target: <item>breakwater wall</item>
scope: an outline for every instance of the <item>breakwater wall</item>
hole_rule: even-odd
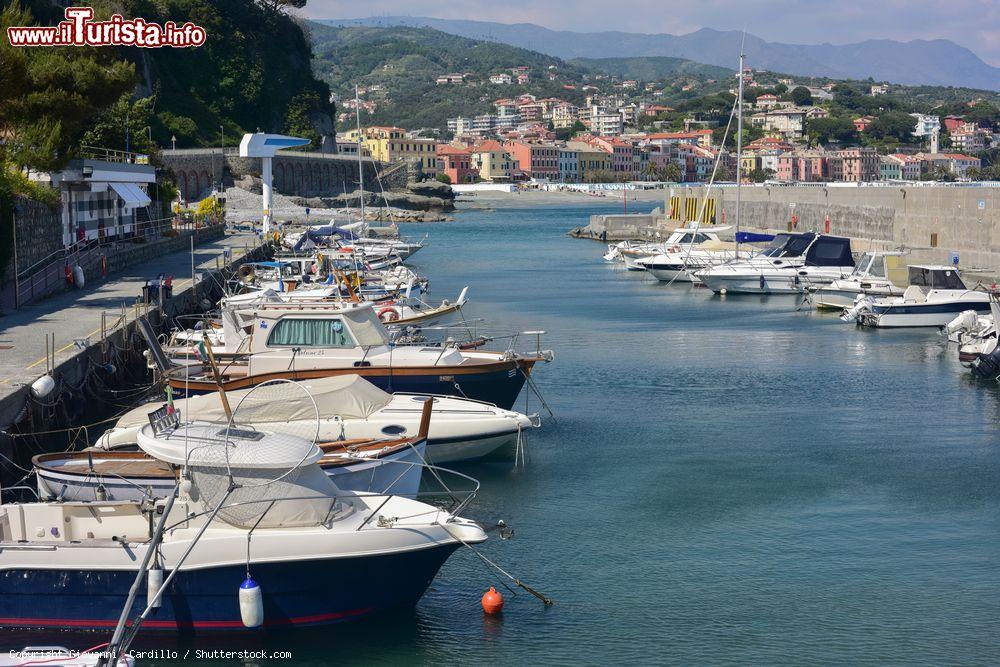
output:
[[[1000,273],[1000,187],[923,186],[893,186],[849,187],[818,184],[794,186],[744,186],[741,190],[741,227],[745,229],[772,230],[825,231],[828,217],[830,233],[850,237],[858,242],[873,241],[881,247],[904,247],[911,251],[911,262],[951,263],[952,253],[958,253],[962,267]],[[621,215],[592,216],[589,224],[578,231],[580,236],[613,240],[628,238],[654,238],[696,217],[706,191],[706,187],[675,187],[662,190],[664,201],[663,209],[654,215],[625,216]],[[732,225],[736,218],[736,187],[711,188],[705,209],[714,212],[714,224]]]

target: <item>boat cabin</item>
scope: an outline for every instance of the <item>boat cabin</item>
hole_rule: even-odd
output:
[[[968,290],[955,267],[942,265],[937,266],[931,265],[913,265],[908,268],[910,286],[918,287],[925,293],[929,290]]]
[[[298,350],[298,354],[307,354],[309,350],[370,348],[389,345],[391,338],[370,304],[346,307],[340,304],[268,304],[257,306],[250,351],[256,353],[281,349]]]
[[[687,229],[676,229],[665,242],[669,244],[688,245],[704,243],[708,241],[718,241],[719,237],[715,232],[703,230]]]

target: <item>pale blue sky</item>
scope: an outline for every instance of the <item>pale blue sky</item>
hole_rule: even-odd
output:
[[[494,0],[372,0],[362,3],[352,0],[310,0],[302,14],[311,18],[359,18],[383,15],[431,16],[445,18],[496,21],[506,23],[529,22],[551,28],[577,31],[620,30],[635,32],[683,34],[704,27],[739,30],[746,26],[749,32],[770,41],[810,44],[828,42],[839,44],[882,38],[901,40],[946,38],[967,47],[989,63],[1000,66],[1000,0],[702,0],[678,2],[667,0],[507,0],[500,2]]]

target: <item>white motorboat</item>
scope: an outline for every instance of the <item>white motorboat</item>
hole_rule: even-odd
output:
[[[842,310],[853,306],[859,296],[885,297],[902,296],[907,276],[904,252],[872,251],[864,253],[858,260],[852,273],[814,291],[813,301],[817,309],[827,309]]]
[[[222,632],[248,633],[263,627],[290,628],[341,622],[416,603],[447,559],[459,545],[481,543],[487,538],[481,527],[448,511],[405,497],[342,492],[318,465],[324,453],[311,441],[286,434],[194,423],[170,424],[158,419],[140,429],[138,445],[154,459],[181,470],[179,482],[167,499],[141,502],[120,501],[5,503],[0,506],[0,625],[11,628],[112,631],[111,656],[124,651],[139,630],[179,633]]]
[[[320,413],[318,440],[322,442],[350,441],[413,437],[418,433],[425,396],[415,394],[388,394],[356,374],[306,380],[299,383],[313,398]],[[426,451],[427,460],[437,464],[507,456],[513,451],[519,436],[539,424],[538,418],[503,409],[487,403],[452,396],[437,396],[434,400]],[[98,439],[96,446],[109,451],[135,444],[139,429],[148,422],[149,413],[163,404],[155,401],[133,409],[122,416],[113,427]],[[217,392],[176,400],[176,406],[187,420],[226,422],[224,408]],[[227,393],[234,404],[250,391],[242,389]],[[260,423],[259,428],[281,430],[281,424]]]
[[[524,355],[509,349],[501,352],[463,349],[452,343],[442,346],[396,345],[370,305],[311,304],[292,309],[286,304],[263,304],[255,307],[248,334],[241,324],[222,314],[225,350],[214,354],[220,359],[222,387],[227,391],[250,387],[275,379],[302,380],[341,375],[361,375],[385,390],[437,395],[454,395],[492,403],[504,408],[512,407],[535,364],[553,360],[552,352],[539,350]],[[190,363],[202,353],[197,347],[189,345],[162,350],[154,335],[140,325],[156,364],[175,390],[186,393],[206,393],[217,390],[217,379],[208,367],[197,368]]]
[[[881,328],[904,327],[944,327],[963,311],[972,310],[982,314],[990,313],[990,296],[988,292],[967,288],[956,268],[952,266],[928,265],[914,265],[909,267],[909,285],[901,296],[880,298],[860,298],[856,305],[844,312],[844,319],[857,321],[858,325]]]
[[[761,294],[784,293],[800,293],[811,287],[820,287],[852,272],[855,266],[850,244],[851,239],[807,232],[803,233],[784,233],[776,235],[767,248],[759,254],[747,260],[736,261],[712,267],[696,272],[695,276],[716,293],[752,293]]]
[[[752,251],[739,251],[735,243],[722,241],[717,232],[730,228],[726,227],[712,228],[694,227],[675,230],[667,240],[661,253],[638,261],[653,277],[662,282],[693,282],[697,280],[694,275],[697,271],[713,266],[738,259],[750,259]]]

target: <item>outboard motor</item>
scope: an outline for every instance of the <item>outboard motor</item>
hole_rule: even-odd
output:
[[[970,309],[962,312],[947,325],[945,326],[944,331],[949,336],[959,332],[970,331],[976,327],[978,322],[978,312]]]
[[[871,298],[860,294],[856,299],[853,307],[846,308],[840,317],[844,322],[858,321],[859,316],[865,312],[870,312]]]
[[[971,362],[970,367],[974,375],[987,379],[996,379],[1000,378],[1000,345],[988,354],[980,354]]]

